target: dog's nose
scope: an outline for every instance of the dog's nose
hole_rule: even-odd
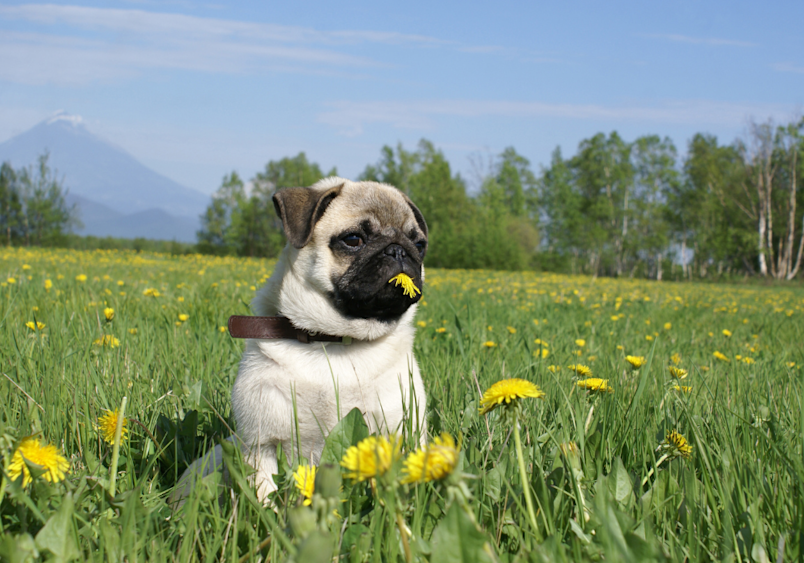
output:
[[[384,251],[385,254],[392,257],[397,260],[401,262],[407,255],[405,249],[398,244],[389,244]]]

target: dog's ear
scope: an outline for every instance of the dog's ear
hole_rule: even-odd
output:
[[[403,193],[403,196],[412,211],[415,218],[419,227],[422,231],[426,239],[428,236],[428,228],[422,213],[416,205],[412,201],[408,196]]]
[[[274,194],[273,201],[276,212],[282,222],[284,231],[289,242],[297,249],[303,248],[310,240],[315,225],[323,215],[331,201],[340,194],[343,184],[324,190],[316,190],[301,187],[287,188],[282,189]]]

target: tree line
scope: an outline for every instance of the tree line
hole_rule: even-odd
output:
[[[63,242],[65,235],[80,224],[77,210],[74,206],[68,207],[64,199],[65,193],[62,187],[62,183],[48,165],[49,154],[45,154],[39,157],[36,165],[15,169],[7,161],[0,166],[0,239],[7,245],[51,245]]]
[[[683,157],[670,139],[648,134],[629,142],[616,133],[601,133],[580,142],[576,154],[566,159],[557,147],[548,164],[535,173],[529,161],[512,147],[488,159],[474,158],[472,189],[431,142],[423,139],[414,150],[384,145],[377,162],[367,166],[357,179],[389,183],[403,191],[421,208],[431,230],[427,265],[450,268],[533,269],[611,276],[687,279],[743,274],[793,280],[800,272],[804,247],[804,193],[802,186],[804,146],[804,119],[785,124],[751,123],[745,136],[723,145],[713,135],[697,134],[689,141]],[[283,187],[309,185],[326,176],[337,174],[335,169],[325,173],[303,154],[271,162],[247,184],[235,171],[225,177],[202,219],[198,248],[204,252],[256,256],[276,256],[284,244],[281,227],[273,212],[272,195]]]
[[[367,165],[357,179],[385,182],[402,190],[420,207],[431,229],[427,265],[448,268],[532,269],[609,276],[700,279],[743,274],[790,280],[800,275],[804,258],[804,119],[780,125],[751,122],[745,135],[726,145],[713,136],[698,133],[689,141],[682,156],[670,139],[648,134],[629,142],[616,133],[598,134],[580,142],[574,155],[566,158],[557,147],[549,163],[535,172],[527,159],[510,146],[496,156],[474,157],[469,181],[454,171],[441,150],[425,139],[414,148],[383,146],[377,162]],[[303,153],[267,163],[264,169],[247,182],[235,172],[226,175],[202,217],[195,247],[173,244],[173,250],[245,256],[276,257],[285,243],[272,203],[273,193],[284,187],[310,185],[338,170],[325,171]],[[8,162],[0,165],[0,239],[6,244],[87,246],[93,242],[69,234],[79,223],[76,208],[65,205],[63,183],[49,167],[47,153],[31,166],[14,170]],[[103,244],[119,245],[120,241],[102,240]]]

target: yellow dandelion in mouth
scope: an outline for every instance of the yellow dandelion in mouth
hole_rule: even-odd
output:
[[[730,362],[730,359],[719,351],[714,351],[713,356],[717,359],[721,361]]]
[[[107,322],[111,322],[114,318],[115,314],[115,312],[113,308],[108,307],[103,310],[103,312],[105,317],[107,321]]]
[[[665,440],[660,444],[659,449],[665,452],[671,458],[682,456],[685,460],[691,457],[693,446],[689,444],[685,437],[675,430],[673,430],[667,434]]]
[[[354,480],[361,481],[380,476],[386,473],[399,456],[401,444],[395,436],[370,436],[347,450],[340,463],[346,470],[346,477]]]
[[[310,506],[312,503],[312,498],[314,493],[315,485],[316,466],[308,466],[300,465],[293,474],[295,485],[304,499],[303,504],[305,506]]]
[[[24,460],[39,466],[45,470],[43,477],[50,482],[58,482],[64,479],[70,463],[63,457],[54,445],[43,445],[37,437],[29,436],[21,440],[13,456],[8,468],[8,476],[13,482],[23,474],[23,487],[27,486],[34,479]]]
[[[639,356],[630,356],[630,355],[625,358],[634,370],[641,368],[646,362],[645,357]]]
[[[435,438],[433,442],[409,455],[405,461],[403,471],[407,475],[403,478],[402,483],[423,483],[442,479],[452,474],[457,464],[460,450],[449,433],[442,433],[441,436]]]
[[[524,379],[513,378],[500,381],[492,385],[483,395],[480,402],[480,414],[483,415],[493,410],[504,402],[507,406],[518,399],[527,397],[538,398],[543,398],[545,395],[538,386]]]
[[[573,370],[579,376],[584,377],[588,377],[592,375],[592,370],[588,366],[579,364],[568,365],[568,369]]]
[[[99,417],[97,427],[102,439],[109,444],[114,444],[116,430],[119,418],[119,410],[115,409],[114,411],[107,411],[103,416]],[[129,429],[127,428],[128,422],[128,418],[122,417],[121,443],[125,441]]]
[[[38,321],[34,322],[35,321],[30,321],[25,323],[25,326],[29,328],[31,330],[35,331],[44,329],[46,325],[43,323]]]
[[[604,392],[613,393],[614,389],[609,385],[607,379],[595,378],[587,378],[576,382],[576,385],[581,388],[591,391],[598,392]]]
[[[687,370],[673,366],[668,366],[668,370],[671,376],[679,380],[684,379],[688,376]]]
[[[403,273],[401,273],[390,279],[388,283],[395,283],[395,287],[402,286],[403,290],[403,295],[407,296],[411,298],[415,298],[416,294],[421,294],[421,290],[418,288],[410,277]]]
[[[100,338],[93,341],[93,344],[97,346],[114,348],[119,346],[121,342],[117,338],[111,335],[105,335]]]

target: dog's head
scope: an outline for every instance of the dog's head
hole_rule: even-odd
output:
[[[327,178],[308,188],[286,188],[275,193],[273,201],[289,243],[285,252],[291,274],[301,282],[307,295],[295,295],[299,299],[313,300],[309,305],[321,317],[337,312],[341,322],[368,321],[392,323],[404,315],[421,297],[420,293],[406,294],[402,287],[388,282],[400,273],[409,276],[418,289],[422,287],[424,273],[422,264],[427,248],[428,228],[420,211],[407,196],[393,187],[373,182],[353,182],[339,178]],[[288,308],[299,309],[287,301],[294,299],[289,295],[276,307],[296,321],[288,312]],[[333,311],[327,311],[323,299]]]

